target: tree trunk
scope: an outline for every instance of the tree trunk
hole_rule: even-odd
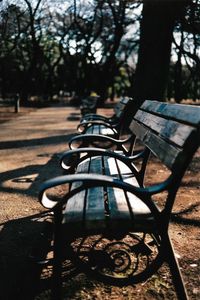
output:
[[[179,51],[178,55],[178,59],[174,67],[175,71],[174,69],[174,97],[176,102],[179,103],[180,103],[183,97],[182,88],[182,71],[181,56],[181,52]]]
[[[182,11],[186,3],[185,1],[179,1],[171,0],[173,1],[164,0],[162,1],[148,1],[144,2],[142,15],[140,37],[140,44],[138,56],[138,60],[135,77],[132,88],[132,95],[137,100],[139,105],[146,99],[159,100],[163,101],[167,84],[169,68],[171,49],[172,38],[175,21]]]

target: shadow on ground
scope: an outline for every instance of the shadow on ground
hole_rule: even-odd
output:
[[[61,134],[63,135],[54,136],[32,139],[26,140],[28,139],[20,140],[8,141],[0,142],[0,149],[7,149],[16,148],[29,147],[43,145],[45,145],[52,144],[50,145],[57,144],[55,145],[63,143],[64,140],[65,142],[69,141],[74,135],[75,134],[65,135]]]
[[[28,300],[34,299],[41,289],[41,273],[43,266],[40,262],[45,260],[48,252],[50,252],[52,236],[52,228],[51,215],[36,203],[39,189],[41,182],[54,176],[61,175],[62,171],[59,166],[59,158],[61,153],[39,153],[38,157],[45,157],[50,158],[45,165],[37,164],[37,158],[35,164],[28,165],[12,170],[7,170],[1,173],[0,180],[1,204],[1,210],[2,216],[0,224],[0,300],[4,300],[23,299]],[[69,134],[65,136],[56,136],[39,139],[26,140],[15,142],[10,141],[0,143],[0,149],[17,148],[30,146],[47,145],[52,145],[62,143],[64,138],[66,142],[73,136]],[[36,215],[33,211],[37,211]]]
[[[0,300],[5,300],[22,299],[28,300],[39,299],[38,296],[44,292],[49,291],[51,280],[52,261],[47,260],[47,254],[51,251],[52,229],[51,214],[43,212],[41,207],[41,213],[33,214],[22,218],[18,218],[2,222],[0,225],[0,273],[1,277],[0,284]],[[10,195],[12,202],[12,195],[17,193],[23,199],[24,196],[37,197],[39,187],[42,181],[51,177],[58,175],[61,171],[58,166],[60,153],[53,154],[49,153],[41,153],[37,156],[44,157],[49,157],[49,161],[44,165],[40,165],[35,163],[13,170],[6,171],[1,174],[0,184],[1,190],[5,195]],[[68,261],[64,267],[66,283],[66,288],[69,294],[68,299],[72,299],[75,293],[83,287],[89,291],[93,286],[90,282],[85,279],[85,275]],[[43,145],[52,145],[62,143],[64,138],[66,142],[74,135],[63,136],[59,135],[39,139],[25,140],[21,140],[16,142],[10,141],[0,143],[0,149],[16,148]],[[199,226],[199,220],[184,219],[184,214],[191,213],[199,204],[189,205],[188,210],[181,210],[172,216],[172,221],[176,223]],[[19,187],[23,184],[29,183],[28,189],[23,189]],[[10,181],[13,185],[4,185],[4,183]],[[87,294],[85,299],[90,298]],[[45,297],[40,299],[46,299]]]

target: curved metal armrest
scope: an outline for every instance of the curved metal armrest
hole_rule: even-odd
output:
[[[119,146],[121,146],[126,143],[130,141],[130,137],[121,140],[117,139],[111,137],[98,134],[84,134],[82,135],[78,135],[72,138],[69,142],[69,148],[71,149],[75,149],[77,148],[73,146],[73,144],[78,143],[86,143],[101,142],[105,142],[103,143],[110,142],[114,147],[114,145]]]
[[[113,132],[113,133],[117,133],[115,131],[115,126],[116,128],[117,124],[111,124],[101,120],[93,120],[89,121],[82,122],[77,126],[77,130],[82,133],[84,133],[89,127],[97,125],[102,125],[114,131]]]
[[[121,153],[116,152],[109,150],[98,148],[89,148],[85,147],[87,148],[81,148],[70,150],[64,152],[60,160],[60,166],[65,170],[69,172],[70,172],[76,168],[78,164],[85,160],[85,159],[97,156],[106,156],[114,158],[119,160],[124,163],[128,167],[138,180],[139,182],[138,176],[139,173],[137,169],[132,163],[135,158],[135,156],[131,156],[129,157]]]
[[[83,118],[82,117],[80,122],[82,123],[86,121],[99,120],[104,121],[110,123],[108,122],[112,122],[112,117],[107,117],[99,114],[95,114],[89,113],[91,114],[86,114]]]
[[[141,199],[144,202],[154,215],[158,217],[160,213],[157,207],[153,201],[152,201],[150,196],[152,195],[151,191],[147,188],[137,187],[125,182],[118,179],[113,178],[109,176],[94,174],[75,174],[73,175],[68,175],[56,177],[45,182],[42,185],[39,192],[39,200],[42,205],[46,208],[51,209],[55,209],[57,205],[61,206],[65,204],[69,198],[83,190],[90,188],[98,187],[102,186],[113,187],[117,188],[122,189],[135,195]],[[71,184],[75,182],[80,182],[80,185],[76,188],[69,192],[66,196],[61,198],[57,201],[50,199],[47,194],[48,189],[59,186],[65,184]]]

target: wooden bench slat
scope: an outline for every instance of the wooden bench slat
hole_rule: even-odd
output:
[[[66,205],[63,211],[63,223],[77,223],[77,226],[82,226],[84,211],[85,204],[86,190],[84,190],[70,198],[66,204]],[[78,165],[77,172],[80,173],[88,173],[89,169],[90,159],[88,159]],[[76,182],[72,184],[71,189],[72,190],[80,186],[80,182]]]
[[[100,132],[100,126],[98,125],[93,125],[95,126],[91,126],[89,129],[91,128],[92,130],[92,134],[99,134]]]
[[[87,134],[99,134],[99,125],[92,125],[94,126],[90,126],[87,130]]]
[[[152,116],[152,114],[146,112],[140,111],[138,111],[135,116],[135,119],[140,122],[149,127],[156,132],[161,136],[166,139],[181,147],[183,147],[186,142],[187,144],[187,138],[190,136],[191,132],[195,130],[195,128],[191,126],[178,123],[178,122],[172,120],[164,119],[158,116]],[[132,129],[134,125],[131,125]]]
[[[101,125],[99,134],[109,136],[113,136],[115,134],[114,130],[113,130],[109,128],[104,127],[106,126],[102,126]]]
[[[136,196],[130,193],[126,193],[126,197],[132,212],[133,220],[135,229],[148,228],[146,227],[153,228],[151,227],[156,224],[150,210],[144,202]],[[121,177],[123,181],[135,186],[139,186],[139,185],[135,177],[132,173],[128,172],[128,167],[120,161],[118,159],[117,162],[120,171]]]
[[[145,127],[135,121],[132,122],[132,126],[133,131],[142,142],[165,164],[170,169],[172,169],[181,158],[182,154],[182,151],[178,148],[170,144],[169,143],[153,133]]]
[[[114,112],[116,117],[119,118],[121,117],[121,115],[123,112],[126,106],[130,100],[129,98],[122,98],[114,108]]]
[[[163,116],[170,117],[176,120],[177,120],[190,124],[196,125],[200,124],[200,114],[196,114],[196,108],[198,108],[194,105],[173,104],[173,110],[172,108],[172,104],[171,104],[160,102],[150,100],[146,100],[142,105],[142,109],[146,111],[148,111],[154,114],[156,113]]]
[[[87,130],[87,134],[97,134],[109,136],[113,136],[115,134],[114,130],[110,129],[112,128],[107,128],[106,126],[100,125],[94,125],[90,127]]]
[[[126,105],[129,101],[130,99],[126,97],[123,97],[120,101],[119,103]]]
[[[130,193],[127,193],[123,191],[118,189],[109,188],[107,189],[108,195],[108,199],[109,207],[110,215],[109,213],[111,227],[114,228],[115,226],[119,227],[119,221],[123,220],[123,224],[121,224],[121,229],[128,227],[133,227],[138,230],[144,229],[144,227],[146,231],[151,229],[156,224],[149,209],[138,197]],[[120,178],[124,181],[138,187],[138,182],[131,172],[129,168],[122,162],[113,158],[104,158],[104,164],[107,165],[107,174]]]
[[[106,226],[105,221],[105,214],[104,195],[104,191],[103,187],[94,187],[96,188],[92,188],[88,189],[86,200],[85,220],[85,224],[86,228],[90,229],[97,226],[97,223],[100,228],[104,228]],[[90,164],[90,174],[93,173],[101,172],[103,167],[101,157],[96,157],[91,159]]]
[[[128,207],[127,202],[124,191],[120,189],[107,188],[108,199],[109,213],[109,218],[114,220],[117,219],[117,220],[126,219],[130,222],[131,221],[130,212],[129,208]],[[116,163],[116,160],[113,158],[109,158],[105,157],[104,160],[105,171],[106,175],[110,175],[117,178],[120,178],[119,175]]]

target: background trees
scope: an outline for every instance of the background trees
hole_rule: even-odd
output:
[[[199,99],[200,81],[199,77],[200,61],[199,55],[200,47],[199,33],[200,29],[200,0],[186,1],[173,1],[176,5],[163,1],[158,2],[148,1],[141,2],[126,0],[122,1],[116,0],[69,0],[49,1],[39,0],[9,0],[1,2],[0,24],[0,92],[3,99],[11,93],[21,92],[21,99],[26,101],[30,95],[42,95],[45,99],[60,91],[74,92],[80,96],[88,95],[94,89],[103,99],[117,95],[128,94],[142,99],[147,97],[156,99],[173,98],[179,101],[184,98]],[[136,69],[138,53],[139,59]]]
[[[185,1],[173,1],[173,6],[171,1],[148,2],[144,2],[142,14],[140,37],[140,41],[139,54],[135,77],[133,84],[133,93],[136,98],[142,101],[146,99],[155,99],[162,100],[166,89],[170,59],[172,39],[175,22],[183,13],[185,6]]]
[[[178,103],[183,99],[190,98],[194,100],[199,99],[200,93],[200,1],[196,0],[190,2],[185,8],[184,14],[180,15],[179,22],[177,22],[174,30],[173,43],[174,52],[176,53],[176,60],[172,61],[170,66],[171,72],[171,76],[169,79],[169,84],[171,84],[173,88],[172,93],[169,89],[169,97],[171,97],[171,92]]]

